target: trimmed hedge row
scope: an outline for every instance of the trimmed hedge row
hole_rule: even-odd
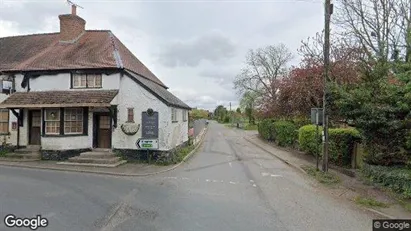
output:
[[[411,169],[396,167],[377,166],[373,165],[364,164],[362,171],[365,176],[372,182],[383,186],[389,188],[395,192],[400,194],[409,199],[411,198]]]
[[[348,166],[351,164],[352,154],[354,150],[354,144],[361,140],[359,131],[353,128],[333,128],[329,130],[329,153],[330,161],[339,166]],[[322,127],[319,127],[318,137],[316,134],[316,125],[307,125],[299,128],[299,146],[301,150],[313,155],[319,154],[322,155]]]
[[[303,120],[296,121],[280,120],[276,121],[269,119],[260,122],[258,126],[258,132],[263,139],[270,141],[275,141],[279,146],[288,147],[294,147],[294,145],[298,140],[299,149],[311,155],[316,155],[317,153],[322,157],[322,127],[319,127],[317,135],[316,126],[314,125],[306,125],[299,128],[297,125],[309,123]],[[334,128],[329,130],[329,155],[330,161],[339,166],[350,166],[355,143],[361,140],[359,132],[353,128]]]
[[[274,136],[275,140],[279,146],[283,146],[284,147],[289,146],[293,146],[296,139],[298,135],[297,128],[297,126],[293,123],[289,121],[277,121],[273,123],[274,129]]]
[[[261,121],[258,125],[258,131],[261,137],[266,140],[270,141],[274,141],[280,146],[293,146],[298,134],[297,130],[297,126],[291,121],[279,120],[277,121],[268,119]]]
[[[321,155],[322,153],[321,137],[322,133],[322,127],[319,127],[318,136],[316,133],[316,126],[314,125],[305,125],[298,130],[298,138],[299,146],[300,150],[301,150],[307,153],[307,154],[316,155],[317,153]]]
[[[351,164],[352,154],[354,150],[354,146],[355,142],[359,142],[361,139],[360,132],[353,128],[336,128],[332,129],[329,129],[329,145],[330,161],[334,163],[339,166],[348,166]]]

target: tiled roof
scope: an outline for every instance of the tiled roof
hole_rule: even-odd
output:
[[[155,95],[167,104],[167,105],[186,109],[191,109],[191,107],[186,104],[166,89],[140,76],[130,72],[126,72],[130,75],[136,80],[144,87],[153,94]]]
[[[111,102],[117,94],[119,90],[79,90],[77,91],[72,90],[68,91],[45,91],[17,92],[12,94],[0,104],[0,108],[6,108],[47,107],[54,107],[95,106],[109,106]]]
[[[113,35],[111,31],[92,31],[88,30],[74,43],[61,43],[59,40],[59,33],[39,34],[19,36],[7,37],[0,38],[0,71],[26,71],[49,70],[84,69],[97,68],[124,68],[135,73],[164,87],[166,87],[151,71],[134,56],[118,38]]]

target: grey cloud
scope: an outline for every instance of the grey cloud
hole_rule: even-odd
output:
[[[231,40],[219,33],[215,32],[211,32],[202,36],[192,39],[184,41],[175,41],[168,44],[159,52],[158,57],[159,62],[166,66],[170,67],[183,66],[189,66],[193,67],[199,65],[201,61],[206,60],[215,63],[221,62],[231,58],[236,55],[236,49],[234,44]]]
[[[56,18],[56,22],[58,20],[56,12],[63,13],[69,13],[69,6],[62,1],[57,3],[45,2],[39,2],[25,2],[21,4],[17,3],[9,4],[0,4],[0,20],[5,21],[17,23],[18,31],[31,32],[35,32],[40,30],[46,25],[46,20],[52,17]]]
[[[236,74],[236,72],[234,71],[222,70],[214,68],[215,69],[206,69],[199,72],[199,76],[212,79],[217,84],[226,88],[231,86],[233,85],[233,81]]]

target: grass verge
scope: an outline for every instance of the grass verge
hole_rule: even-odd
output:
[[[388,204],[379,201],[373,198],[369,198],[365,197],[357,196],[354,200],[356,204],[362,205],[368,207],[374,207],[372,208],[379,207],[384,208],[388,207]]]
[[[315,167],[311,166],[302,166],[302,168],[306,171],[308,175],[312,176],[318,181],[323,184],[328,185],[332,185],[336,184],[340,182],[340,179],[336,174],[329,172],[326,173],[318,170]]]

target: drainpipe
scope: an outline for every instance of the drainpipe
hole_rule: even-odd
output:
[[[16,144],[17,148],[18,149],[20,145],[19,146],[20,136],[20,129],[19,120],[20,120],[18,117],[17,128],[17,146]]]

